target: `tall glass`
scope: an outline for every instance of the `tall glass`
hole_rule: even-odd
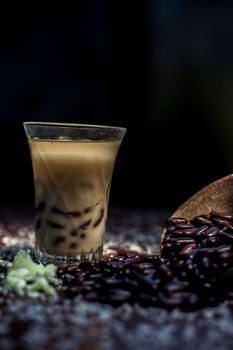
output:
[[[34,175],[36,212],[35,217],[35,223],[36,253],[38,260],[44,263],[52,262],[56,264],[71,263],[102,258],[103,240],[106,224],[108,208],[108,201],[112,175],[116,158],[120,145],[127,129],[116,127],[75,124],[55,123],[25,122],[24,126],[29,144]]]

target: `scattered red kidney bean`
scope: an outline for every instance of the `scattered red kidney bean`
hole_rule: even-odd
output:
[[[78,265],[72,265],[58,268],[57,275],[62,278],[64,295],[70,298],[80,295],[84,300],[109,304],[115,307],[127,302],[131,304],[138,303],[143,306],[152,306],[170,309],[177,307],[183,310],[193,310],[216,305],[227,299],[233,300],[232,270],[233,266],[233,233],[231,229],[233,225],[233,216],[212,211],[210,214],[197,216],[189,222],[184,218],[171,218],[166,221],[165,235],[161,244],[161,255],[139,256],[134,255],[122,257],[122,256],[91,262],[83,262]]]

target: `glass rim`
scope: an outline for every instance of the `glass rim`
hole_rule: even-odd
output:
[[[103,129],[121,130],[122,132],[126,132],[128,130],[124,127],[113,126],[105,125],[85,124],[80,123],[76,123],[56,122],[34,122],[31,121],[27,122],[23,122],[23,126],[26,127],[26,126],[45,127],[53,127],[63,128],[61,127],[68,128],[73,128],[82,129],[82,128],[97,129],[101,128]]]

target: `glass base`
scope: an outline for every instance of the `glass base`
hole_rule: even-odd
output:
[[[94,251],[92,251],[88,253],[81,253],[77,255],[73,256],[65,256],[53,255],[49,254],[44,251],[41,251],[38,244],[36,244],[35,250],[37,259],[39,262],[45,265],[51,263],[52,263],[59,266],[64,265],[75,264],[88,261],[92,261],[99,260],[102,258],[103,250],[103,245],[99,247]]]

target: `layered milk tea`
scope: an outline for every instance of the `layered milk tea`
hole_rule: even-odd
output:
[[[36,233],[36,247],[41,252],[53,255],[64,256],[73,256],[93,252],[102,247],[103,236],[105,229],[107,214],[109,193],[114,165],[118,150],[120,145],[120,141],[81,141],[57,140],[53,141],[37,140],[29,140],[35,181],[35,191],[36,213],[35,229]]]

